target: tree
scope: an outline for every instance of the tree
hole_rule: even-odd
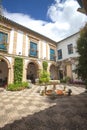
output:
[[[79,53],[78,64],[76,68],[76,71],[79,77],[85,82],[86,88],[87,90],[87,22],[83,29],[81,29],[80,34],[80,36],[77,42],[77,52]]]
[[[47,71],[48,63],[45,61],[43,61],[42,65],[43,63],[43,70]]]

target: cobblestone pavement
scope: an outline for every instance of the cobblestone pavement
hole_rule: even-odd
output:
[[[84,93],[85,89],[81,87],[77,87],[71,86],[73,94],[71,95],[73,96],[58,96],[54,98],[45,96],[40,96],[38,92],[38,90],[39,86],[34,86],[30,89],[26,89],[21,91],[13,92],[8,91],[4,90],[5,91],[0,92],[0,130],[86,130],[87,128],[87,93]]]

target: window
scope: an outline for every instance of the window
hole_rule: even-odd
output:
[[[0,32],[0,50],[5,50],[6,52],[7,48],[7,41],[8,35],[6,33]]]
[[[62,49],[58,50],[58,59],[62,59],[62,50],[60,50]]]
[[[37,52],[38,54],[37,48],[37,44],[32,42],[30,42],[30,51],[29,55],[33,57],[37,57]]]
[[[55,50],[51,49],[50,50],[50,60],[55,60]]]
[[[66,47],[68,47],[68,54],[72,54],[73,52],[73,44],[70,44]]]

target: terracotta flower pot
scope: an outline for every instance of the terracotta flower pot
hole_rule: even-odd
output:
[[[61,95],[63,95],[63,91],[61,90],[56,90],[56,94]]]
[[[46,93],[46,95],[51,95],[52,94],[52,90],[47,90]]]

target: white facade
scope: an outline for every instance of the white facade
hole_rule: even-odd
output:
[[[63,77],[62,75],[63,79],[65,77],[69,77],[72,79],[70,80],[77,81],[78,80],[78,76],[77,75],[74,71],[76,67],[77,61],[77,57],[79,56],[77,50],[77,41],[79,37],[79,32],[75,34],[70,36],[71,37],[68,37],[65,39],[59,42],[58,41],[57,48],[57,56],[58,54],[58,50],[61,50],[62,52],[62,57],[60,58],[57,57],[57,62],[59,66],[59,70],[61,70],[62,67],[62,73]],[[72,53],[67,52],[70,51],[68,49],[68,45],[69,45],[72,44]]]
[[[65,60],[70,58],[77,57],[78,57],[78,54],[76,49],[77,47],[77,41],[79,37],[79,33],[75,34],[61,41],[57,44],[57,51],[61,49],[62,51],[62,59],[56,59],[59,61]],[[73,53],[72,54],[68,54],[68,48],[66,47],[70,44],[74,45],[73,46]]]

